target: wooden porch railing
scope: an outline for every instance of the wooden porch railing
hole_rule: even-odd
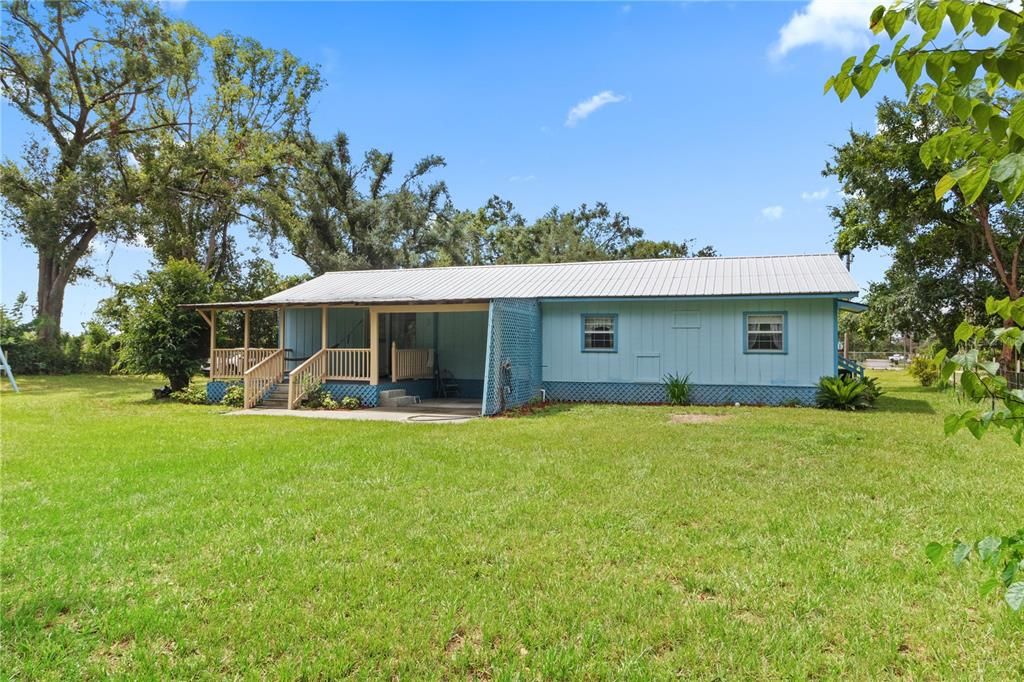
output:
[[[289,377],[288,402],[288,409],[296,409],[304,398],[315,388],[322,384],[326,375],[327,363],[327,351],[321,350],[315,353],[290,372]]]
[[[272,351],[268,356],[247,370],[244,374],[244,407],[248,409],[253,407],[261,401],[264,394],[273,384],[280,383],[284,376],[284,349],[278,349]]]
[[[429,349],[397,349],[397,343],[393,342],[391,350],[391,378],[393,382],[408,379],[431,378],[431,369],[428,365],[430,353]]]
[[[371,381],[371,350],[367,348],[330,348],[325,351],[326,355],[326,362],[325,379],[347,381]]]
[[[273,348],[229,348],[223,349],[219,348],[213,350],[211,358],[211,366],[210,379],[229,379],[242,377],[248,369],[258,364],[278,350]]]

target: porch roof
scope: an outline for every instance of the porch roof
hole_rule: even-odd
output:
[[[692,258],[607,261],[548,264],[469,266],[331,272],[258,301],[224,303],[194,304],[194,308],[266,307],[314,305],[364,305],[473,303],[503,298],[616,298],[834,295],[842,299],[855,297],[860,289],[837,254],[781,256]]]

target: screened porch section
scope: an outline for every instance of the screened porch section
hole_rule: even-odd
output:
[[[488,317],[486,304],[452,304],[441,306],[394,306],[368,307],[344,306],[291,307],[278,310],[279,348],[211,348],[211,380],[243,380],[246,408],[260,403],[272,390],[283,391],[286,383],[288,409],[298,408],[311,390],[324,385],[335,397],[358,396],[366,404],[375,405],[381,390],[403,388],[418,399],[443,398],[482,399]]]

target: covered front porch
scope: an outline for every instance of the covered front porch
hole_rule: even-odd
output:
[[[262,404],[296,410],[313,390],[323,386],[336,399],[350,396],[359,398],[365,407],[402,406],[436,398],[474,400],[482,407],[486,366],[489,303],[442,304],[277,306],[230,304],[198,310],[211,328],[208,394],[217,401],[229,385],[242,383],[246,410]],[[276,314],[277,347],[256,347],[249,345],[252,314]],[[242,346],[217,347],[218,313],[223,317],[228,309],[242,314]]]

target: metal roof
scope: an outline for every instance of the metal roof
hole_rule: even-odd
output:
[[[540,264],[471,266],[332,272],[248,305],[312,305],[332,303],[364,304],[483,301],[500,298],[595,298],[684,297],[833,294],[845,299],[856,295],[859,288],[836,253],[811,255],[659,259]]]

